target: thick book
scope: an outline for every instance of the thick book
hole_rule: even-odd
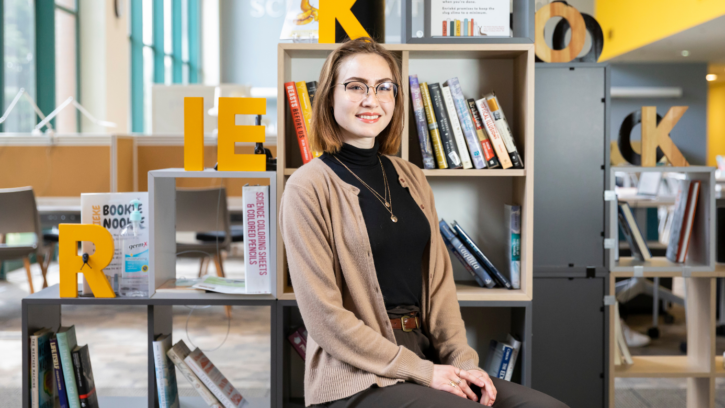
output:
[[[439,128],[440,136],[443,148],[450,169],[462,168],[462,163],[457,148],[455,144],[454,137],[448,116],[446,110],[440,86],[437,82],[428,85],[432,105]]]
[[[443,147],[440,135],[439,127],[435,113],[433,109],[433,105],[427,83],[420,83],[420,89],[427,121],[436,162],[439,169],[448,169],[448,162]]]
[[[490,261],[483,253],[468,234],[464,231],[460,225],[454,220],[451,226],[458,237],[462,242],[477,259],[481,264],[495,280],[497,284],[508,289],[513,289],[513,288],[510,282]]]
[[[52,378],[53,378],[53,369],[52,356],[50,346],[50,340],[53,334],[52,330],[45,328],[34,333],[30,338],[31,364],[31,403],[32,408],[52,408],[54,404],[54,398]]]
[[[433,155],[433,150],[428,128],[428,123],[426,119],[426,115],[420,88],[418,81],[417,75],[410,75],[409,77],[412,106],[416,121],[416,125],[423,164],[425,169],[435,169],[435,161]]]
[[[207,405],[214,408],[221,408],[223,407],[219,401],[201,381],[195,373],[191,369],[184,360],[191,352],[183,341],[182,339],[167,351],[167,355],[184,377],[191,383],[193,387],[199,394]]]
[[[514,289],[521,289],[521,284],[520,280],[521,272],[521,262],[520,258],[521,242],[521,206],[515,205],[505,205],[505,215],[504,219],[507,224],[507,255],[510,283]]]
[[[199,348],[197,348],[184,359],[187,364],[202,382],[213,394],[225,408],[241,408],[247,406],[248,404],[241,394],[226,378],[207,357]]]
[[[450,88],[447,86],[442,86],[441,89],[447,112],[453,133],[456,146],[457,146],[463,169],[471,169],[473,166],[466,142],[456,110]]]
[[[484,283],[485,287],[490,288],[494,288],[495,283],[490,276],[465,246],[461,243],[445,220],[441,219],[439,226],[442,235],[446,237],[457,251],[459,252],[466,262],[470,265],[474,272]]]
[[[487,105],[496,125],[496,127],[505,144],[513,165],[513,168],[524,168],[523,160],[520,155],[514,141],[512,133],[508,122],[500,105],[496,95],[493,92],[483,97],[486,99]]]
[[[513,164],[509,155],[505,144],[497,129],[494,119],[489,109],[485,98],[482,98],[475,101],[477,109],[481,117],[484,128],[491,142],[502,169],[507,169],[513,167]]]
[[[157,386],[159,408],[179,408],[179,398],[175,371],[173,363],[167,355],[168,350],[170,350],[172,345],[170,335],[166,334],[157,336],[153,343],[153,347],[155,374]]]
[[[73,365],[77,383],[80,402],[82,408],[99,408],[98,400],[94,382],[92,369],[88,345],[77,346],[72,350]]]
[[[463,257],[446,237],[446,236],[442,234],[442,238],[446,246],[454,255],[469,273],[474,279],[479,286],[485,287],[485,283],[481,279],[474,271],[471,267],[466,261]]]
[[[678,251],[678,262],[683,263],[686,259],[690,241],[697,205],[700,185],[700,181],[693,181],[690,194],[688,200],[687,210],[685,214],[685,220],[683,224],[683,234],[682,232]]]
[[[304,116],[302,111],[297,93],[295,82],[287,82],[284,85],[288,103],[292,117],[292,121],[294,126],[302,159],[304,164],[308,163],[313,158],[309,143],[307,129],[305,123]]]
[[[647,261],[651,260],[651,254],[644,238],[637,224],[630,207],[627,203],[620,203],[618,206],[618,216],[621,228],[630,246],[633,256],[640,261]]]
[[[76,335],[74,326],[68,327],[61,327],[56,334],[57,343],[59,352],[65,385],[66,392],[70,408],[81,408],[74,368],[71,352],[77,345]]]
[[[269,223],[270,219],[269,208],[269,186],[243,186],[243,205],[244,243],[245,283],[248,294],[266,294],[271,293],[270,260],[271,248]]]
[[[65,384],[56,337],[54,336],[49,340],[52,358],[53,370],[53,378],[55,390],[58,400],[58,406],[61,408],[69,408],[69,405],[67,395],[65,388]]]
[[[485,157],[482,151],[480,142],[475,131],[475,127],[468,108],[464,95],[457,77],[453,77],[444,83],[449,86],[455,107],[461,126],[465,140],[471,155],[471,159],[475,168],[480,169],[488,167]]]
[[[303,326],[292,332],[288,337],[288,340],[298,354],[302,359],[304,361],[306,357],[306,336],[303,336],[303,332],[307,333]]]
[[[489,350],[483,365],[483,369],[489,374],[489,376],[501,379],[505,379],[506,375],[506,371],[512,355],[513,349],[510,345],[492,339],[489,346]]]
[[[493,146],[484,128],[483,122],[476,106],[476,101],[473,99],[467,99],[468,106],[476,132],[476,135],[480,143],[482,152],[488,168],[499,168],[501,165],[493,150]]]
[[[518,355],[521,349],[522,342],[513,337],[511,334],[508,334],[506,343],[512,347],[512,352],[511,359],[507,368],[505,380],[509,381],[511,380],[516,363]]]

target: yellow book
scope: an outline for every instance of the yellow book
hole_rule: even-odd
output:
[[[295,83],[301,108],[302,113],[304,118],[304,122],[307,130],[308,138],[311,136],[311,128],[312,108],[310,99],[306,84],[303,80]],[[316,151],[312,151],[314,157],[320,157],[322,153]]]
[[[420,83],[421,98],[422,97],[429,129],[438,168],[443,169],[447,169],[448,167],[447,161],[444,152],[439,130],[434,111],[427,83]]]
[[[456,26],[455,35],[457,36],[461,36],[461,21],[459,20],[455,20],[456,22]]]

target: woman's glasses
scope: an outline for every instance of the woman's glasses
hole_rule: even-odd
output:
[[[376,96],[380,103],[387,103],[394,102],[397,95],[398,85],[391,82],[385,82],[378,84],[374,87],[372,87],[362,82],[356,81],[336,84],[337,85],[344,85],[345,93],[349,101],[356,103],[360,102],[368,96],[370,88],[373,88]]]

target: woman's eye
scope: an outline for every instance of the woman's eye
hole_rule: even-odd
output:
[[[362,87],[360,85],[350,84],[352,85],[348,85],[348,89],[356,91],[361,90],[362,90]]]
[[[393,89],[392,85],[388,84],[385,84],[378,87],[378,92],[392,92],[393,90]]]

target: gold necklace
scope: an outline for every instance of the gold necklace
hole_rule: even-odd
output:
[[[392,208],[392,194],[390,193],[389,186],[386,174],[379,155],[378,158],[383,173],[385,190],[385,198],[384,198],[367,184],[342,162],[337,156],[333,156],[343,166],[355,177],[368,189],[372,192],[377,199],[381,202],[391,215],[391,220],[396,223],[398,219],[393,213]],[[388,202],[388,197],[390,198]]]

